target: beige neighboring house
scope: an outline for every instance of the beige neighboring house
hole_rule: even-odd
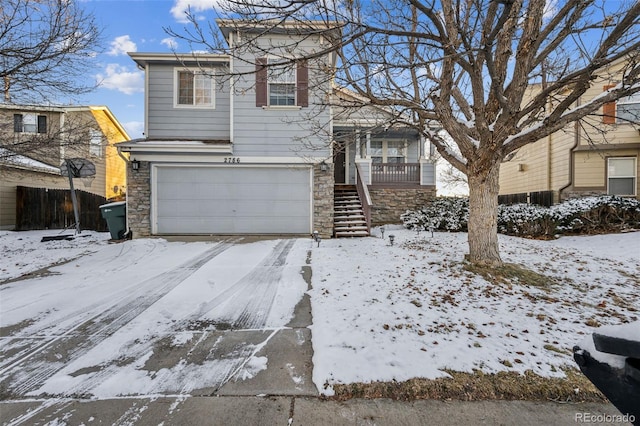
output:
[[[90,160],[96,166],[96,176],[92,179],[77,179],[76,188],[110,199],[124,197],[126,190],[126,165],[124,159],[119,156],[114,144],[130,139],[126,131],[106,106],[49,106],[0,104],[0,230],[13,230],[16,223],[16,186],[55,189],[69,189],[69,179],[60,175],[60,166],[65,158],[82,158]]]
[[[555,202],[582,196],[607,194],[638,198],[640,194],[640,187],[638,182],[640,149],[640,94],[636,94],[613,103],[605,104],[598,113],[589,117],[580,125],[576,123],[569,125],[565,129],[524,147],[509,156],[501,165],[500,178],[500,195],[504,195],[552,190]],[[579,101],[582,105],[620,82],[619,78],[627,62],[622,59],[606,69]]]

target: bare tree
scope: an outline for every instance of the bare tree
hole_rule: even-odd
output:
[[[469,243],[469,261],[493,265],[501,265],[497,234],[498,176],[502,160],[518,149],[562,129],[569,124],[601,113],[603,105],[640,91],[638,56],[640,49],[640,1],[578,0],[557,1],[531,0],[373,0],[366,2],[355,0],[327,0],[311,2],[304,0],[231,0],[218,14],[244,18],[243,25],[295,21],[303,28],[310,19],[336,23],[342,28],[342,40],[337,46],[340,58],[335,82],[351,89],[370,104],[395,109],[400,117],[412,117],[405,124],[414,126],[432,141],[441,156],[467,177],[470,192]],[[182,34],[184,39],[220,51],[224,46],[190,14],[192,25]],[[626,64],[613,87],[587,103],[580,99],[591,86],[610,79],[608,67],[621,61]],[[428,124],[438,122],[452,139],[444,138]],[[250,38],[243,41],[245,47],[255,41]]]
[[[5,102],[27,103],[52,102],[59,96],[72,96],[84,93],[94,88],[95,84],[87,79],[92,61],[100,44],[100,31],[94,21],[94,17],[81,9],[76,0],[3,0],[0,9],[0,76],[3,85]]]

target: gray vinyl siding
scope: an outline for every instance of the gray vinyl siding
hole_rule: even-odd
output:
[[[329,141],[330,108],[324,104],[324,100],[330,89],[329,81],[319,70],[318,61],[308,61],[309,81],[309,106],[302,108],[282,108],[256,107],[255,90],[255,77],[252,73],[255,69],[255,57],[247,57],[247,61],[235,60],[233,65],[237,73],[250,72],[246,76],[238,77],[235,88],[237,94],[234,98],[234,155],[243,156],[304,157],[326,157],[330,156]],[[276,36],[266,38],[265,46],[282,45]],[[315,47],[310,40],[300,43],[300,48],[310,51]],[[322,57],[322,61],[329,60]],[[319,88],[318,81],[322,82]]]
[[[169,138],[204,140],[230,140],[230,112],[229,85],[226,78],[220,78],[215,88],[215,108],[198,108],[174,107],[174,72],[175,66],[171,64],[165,65],[151,64],[148,71],[148,99],[147,106],[148,112],[146,133],[148,138],[171,139]]]

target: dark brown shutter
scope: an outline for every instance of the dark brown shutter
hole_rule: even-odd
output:
[[[47,133],[47,117],[40,114],[37,118],[37,133]]]
[[[267,81],[268,77],[266,65],[267,65],[267,58],[256,58],[256,107],[262,107],[268,105],[267,98]]]
[[[14,132],[19,133],[23,132],[23,118],[22,114],[14,114]]]
[[[616,102],[610,102],[603,104],[603,120],[602,120],[604,124],[615,124],[616,120]],[[606,91],[616,86],[617,85],[605,85],[602,91]]]
[[[297,67],[297,83],[297,106],[304,107],[308,107],[309,100],[308,93],[308,72],[307,61],[306,60],[298,62]]]

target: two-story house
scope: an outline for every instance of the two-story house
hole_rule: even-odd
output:
[[[640,94],[605,105],[595,114],[545,138],[522,148],[513,154],[501,165],[500,178],[500,195],[552,191],[555,202],[580,196],[605,194],[634,197],[640,197],[640,185],[637,178],[640,171],[638,159],[640,155]],[[619,79],[628,60],[622,59],[601,71],[599,77],[578,103],[583,104],[619,83]],[[537,90],[534,85],[530,90]]]
[[[4,103],[0,105],[0,229],[14,229],[16,222],[16,188],[20,186],[51,189],[69,189],[69,179],[60,175],[60,166],[66,158],[82,158],[90,161],[95,165],[96,173],[91,179],[86,179],[80,189],[102,196],[108,199],[123,196],[126,191],[126,163],[113,144],[130,139],[126,131],[109,109],[104,106],[58,106],[24,105]]]
[[[145,73],[145,138],[118,144],[119,149],[129,155],[127,209],[129,226],[135,237],[157,234],[309,234],[316,230],[324,237],[334,236],[335,184],[355,185],[355,162],[380,163],[379,173],[389,163],[397,164],[418,158],[418,147],[411,148],[407,137],[417,140],[414,135],[388,133],[388,137],[372,138],[373,128],[345,115],[343,121],[335,123],[332,74],[335,69],[336,55],[326,48],[340,39],[340,32],[336,27],[323,22],[281,23],[276,28],[245,26],[236,21],[217,20],[218,25],[231,51],[231,55],[131,53],[132,58]],[[344,203],[343,212],[353,219],[343,226],[356,228],[357,201]],[[359,176],[366,184],[372,184],[372,167]],[[253,48],[233,50],[248,38],[255,41]],[[360,143],[351,137],[349,144],[343,141],[347,133],[354,135],[362,129]],[[339,133],[341,149],[336,149],[333,136]],[[420,186],[420,177],[414,173],[413,185]]]

